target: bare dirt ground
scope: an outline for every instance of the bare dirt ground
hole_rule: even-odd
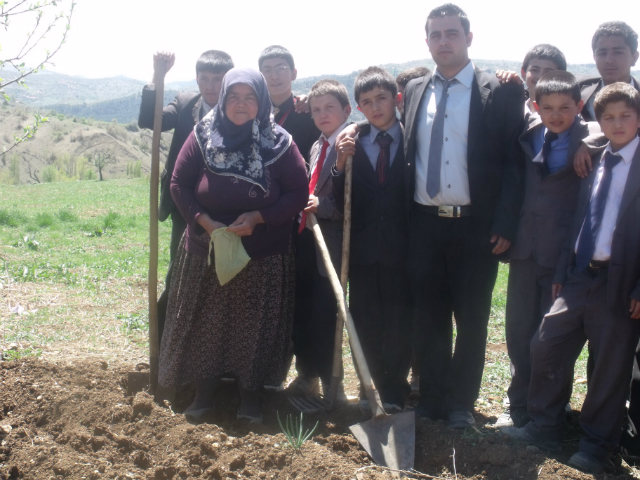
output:
[[[216,398],[216,413],[203,424],[193,426],[178,412],[190,401],[188,389],[181,393],[174,405],[157,405],[145,392],[129,398],[126,394],[127,372],[135,366],[118,360],[110,361],[95,358],[68,362],[31,358],[0,362],[0,479],[49,479],[60,478],[83,479],[179,479],[196,478],[219,479],[348,479],[367,480],[393,478],[394,473],[374,468],[371,461],[348,431],[348,426],[368,419],[368,414],[353,406],[304,418],[306,426],[320,422],[313,438],[304,445],[300,453],[295,453],[280,432],[276,418],[276,410],[281,416],[295,412],[281,393],[264,392],[265,425],[254,426],[234,418],[238,402],[234,386],[230,383]],[[566,460],[576,450],[579,433],[573,418],[568,441],[560,456],[549,457],[534,447],[515,445],[490,428],[497,412],[477,411],[478,429],[462,432],[449,429],[445,422],[418,421],[416,431],[416,471],[415,478],[528,480],[575,479],[584,480],[594,478],[566,466]],[[609,480],[633,477],[634,470],[626,468],[596,478]]]

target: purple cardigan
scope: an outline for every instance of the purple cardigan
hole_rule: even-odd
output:
[[[188,225],[186,233],[186,249],[190,252],[206,258],[208,254],[208,243],[202,238],[205,231],[196,221],[200,214],[207,213],[213,220],[228,225],[234,222],[240,214],[258,210],[266,223],[256,225],[252,235],[241,237],[243,245],[251,259],[258,259],[272,255],[286,253],[289,248],[293,217],[306,207],[308,199],[308,183],[305,162],[294,142],[288,152],[274,163],[265,168],[269,179],[269,187],[266,193],[258,186],[234,177],[216,175],[206,168],[201,150],[192,131],[182,148],[175,163],[170,189],[175,203]]]

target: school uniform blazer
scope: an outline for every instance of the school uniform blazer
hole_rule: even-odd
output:
[[[159,208],[159,221],[165,221],[170,214],[180,214],[172,199],[170,191],[170,184],[176,160],[183,145],[199,120],[202,103],[201,95],[190,92],[184,92],[178,94],[173,101],[163,108],[162,131],[174,130],[173,138],[170,147],[164,169],[161,175],[161,186]],[[138,123],[140,128],[153,129],[154,120],[156,91],[154,85],[146,85],[143,90]]]
[[[531,256],[540,265],[548,268],[555,269],[567,235],[570,229],[577,206],[581,179],[577,175],[573,167],[573,158],[583,139],[589,135],[600,131],[598,125],[592,122],[588,124],[582,121],[575,122],[570,129],[567,163],[564,168],[543,178],[542,171],[542,164],[532,162],[537,155],[531,146],[530,138],[545,129],[539,115],[532,115],[528,128],[519,139],[525,154],[525,194],[515,243],[511,249],[510,258],[523,260]]]
[[[589,122],[593,121],[594,123],[597,119],[592,117],[586,106],[590,100],[595,94],[601,79],[601,77],[590,77],[588,78],[579,79],[579,83],[581,90],[581,97],[584,102],[585,107],[583,109],[581,114],[585,121]],[[640,84],[637,79],[633,78],[634,82],[634,86],[637,90]]]
[[[362,129],[356,140],[356,151],[353,157],[352,198],[352,213],[350,263],[356,265],[371,265],[376,263],[392,268],[404,269],[408,242],[408,231],[404,192],[404,151],[399,147],[384,183],[380,185],[377,174],[359,139],[369,131]],[[343,212],[344,200],[345,175],[333,169],[333,192],[338,211]]]
[[[640,148],[638,148],[632,160],[626,184],[624,189],[612,242],[607,286],[608,307],[618,316],[629,316],[630,300],[634,299],[640,301]],[[600,152],[594,159],[594,168],[589,176],[582,181],[577,210],[571,230],[571,234],[567,237],[553,283],[565,284],[568,268],[575,264],[575,247],[587,210],[597,172],[595,165],[599,164],[604,152]]]
[[[495,76],[476,68],[471,93],[467,148],[468,174],[473,222],[477,237],[483,249],[490,252],[495,246],[489,242],[492,234],[499,235],[514,242],[523,198],[524,168],[524,155],[518,139],[524,128],[523,108],[524,92],[522,85],[506,84],[502,86]],[[417,117],[426,88],[432,80],[432,74],[428,73],[425,77],[409,81],[405,93],[405,104],[406,120],[404,136],[406,164],[405,177],[405,197],[407,209],[411,209],[414,203],[416,154],[417,148]]]
[[[323,234],[324,239],[330,254],[339,277],[340,273],[342,250],[343,217],[341,212],[337,209],[333,193],[332,179],[331,170],[338,156],[334,147],[329,152],[326,157],[313,194],[318,197],[319,203],[316,215]],[[309,180],[317,161],[320,148],[319,141],[315,141],[310,151],[310,156],[311,162],[309,172]],[[319,251],[316,244],[318,270],[322,276],[328,276]],[[309,222],[306,228],[310,228]]]

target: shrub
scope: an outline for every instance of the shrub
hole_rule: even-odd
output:
[[[54,142],[57,143],[63,140],[63,134],[60,132],[55,132],[53,135]]]
[[[49,165],[43,169],[42,174],[42,178],[43,182],[47,183],[51,183],[57,181],[58,173],[57,169],[53,166]]]
[[[54,224],[54,218],[51,214],[44,212],[46,213],[38,213],[36,216],[36,223],[40,228],[49,227]]]
[[[10,209],[2,208],[0,211],[0,225],[4,225],[12,227],[16,227],[22,224],[26,223],[26,219],[25,215],[21,212],[15,209]]]
[[[58,120],[62,121],[66,118],[64,114],[63,115],[62,113],[57,115]]]
[[[138,126],[135,122],[128,123],[125,127],[126,130],[132,132],[137,132],[139,131],[139,127]]]
[[[77,221],[78,217],[70,208],[65,208],[58,211],[57,215],[60,220],[64,222],[73,222]]]

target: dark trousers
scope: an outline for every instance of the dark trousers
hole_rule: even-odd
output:
[[[511,363],[511,381],[508,392],[511,409],[520,409],[526,413],[527,398],[531,373],[530,344],[544,316],[549,310],[551,306],[551,290],[555,269],[541,266],[532,258],[522,260],[511,259],[510,264],[506,309],[506,337],[508,353]]]
[[[336,318],[337,314],[337,302],[328,278],[321,276],[318,271],[313,233],[309,229],[305,229],[300,234],[296,234],[294,239],[296,270],[296,285],[293,335],[293,350],[296,357],[296,369],[300,375],[311,377],[320,377],[325,385],[329,385],[332,369]]]
[[[482,249],[476,236],[472,217],[454,218],[444,218],[414,209],[410,217],[408,260],[408,276],[414,299],[414,347],[420,370],[420,405],[434,416],[445,415],[450,411],[461,410],[472,411],[479,393],[484,365],[488,321],[490,312],[492,292],[497,275],[498,261],[491,253]],[[457,332],[454,351],[452,356],[453,323],[452,313],[455,317]]]
[[[629,388],[632,363],[639,337],[639,323],[628,316],[617,316],[611,310],[607,301],[607,282],[608,272],[604,270],[594,275],[587,272],[578,272],[572,267],[561,294],[545,317],[531,344],[532,373],[528,401],[528,413],[532,420],[525,428],[533,436],[560,440],[566,416],[564,408],[570,397],[575,363],[586,341],[590,343],[594,366],[586,396],[580,415],[580,424],[585,434],[580,443],[581,450],[606,460],[618,444],[620,438]]]
[[[186,229],[187,224],[183,217],[178,213],[174,212],[171,216],[172,225],[170,245],[170,261],[165,282],[165,288],[158,300],[158,330],[159,342],[161,341],[166,317],[166,313],[174,261],[177,255],[177,250],[182,237]]]
[[[381,396],[383,402],[403,405],[410,388],[406,378],[411,358],[411,331],[412,323],[410,298],[405,270],[386,267],[376,264],[370,265],[350,265],[349,278],[349,304],[355,325],[373,381]]]

